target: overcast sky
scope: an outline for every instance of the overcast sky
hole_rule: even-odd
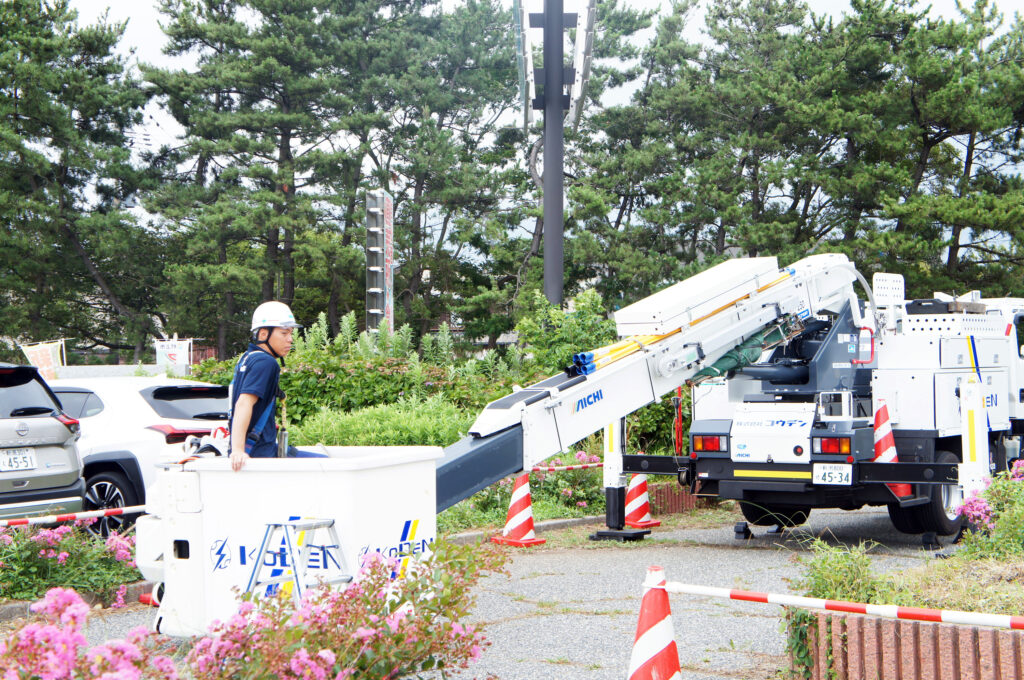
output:
[[[79,12],[79,24],[93,23],[107,11],[111,21],[127,21],[126,32],[119,49],[124,55],[134,50],[134,61],[166,67],[186,68],[189,64],[189,59],[172,59],[161,52],[166,39],[160,28],[161,16],[157,10],[157,0],[70,0],[71,6]],[[145,138],[139,148],[153,147],[171,142],[177,133],[177,125],[155,104],[151,104],[146,113]],[[809,0],[809,5],[815,14],[831,13],[837,17],[849,9],[849,0]],[[933,0],[929,3],[919,2],[921,7],[931,4],[933,14],[949,17],[956,16],[956,0]],[[995,4],[1011,19],[1014,11],[1024,8],[1024,0],[995,0]],[[639,8],[667,8],[670,4],[664,0],[625,0],[629,5]],[[693,26],[687,31],[692,39],[698,39],[703,25],[703,19],[701,14],[694,17]],[[543,8],[543,0],[524,0],[527,11],[540,12]],[[586,0],[564,0],[565,11],[576,11]],[[441,0],[444,7],[456,4],[460,0]],[[616,99],[629,97],[627,92],[611,95]],[[501,0],[511,8],[512,0]],[[542,40],[537,30],[535,40]]]
[[[155,0],[71,0],[71,6],[79,12],[79,20],[83,23],[92,23],[108,9],[111,20],[128,21],[123,45],[134,47],[139,61],[157,64],[166,63],[168,59],[160,52],[165,40],[158,24],[160,18]],[[849,9],[849,0],[810,0],[809,4],[813,12],[839,14]],[[955,16],[955,0],[931,0],[933,12],[944,16]],[[1024,8],[1024,0],[995,0],[995,4],[1008,16],[1015,10]],[[626,0],[631,6],[644,8],[668,6],[661,0]],[[543,6],[543,0],[525,0],[527,9],[531,11],[540,11]],[[564,0],[566,11],[574,11],[576,7],[583,4],[583,0]],[[454,4],[458,0],[443,0],[446,5]],[[504,0],[510,7],[512,0]]]

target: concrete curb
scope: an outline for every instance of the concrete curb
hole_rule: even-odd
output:
[[[26,601],[13,601],[0,604],[0,622],[5,622],[20,618],[25,618],[33,614],[29,608],[32,602]],[[141,594],[150,592],[155,584],[151,581],[139,581],[128,585],[126,590],[125,599],[126,604],[138,602]],[[87,602],[94,603],[97,598],[91,593],[80,593]]]
[[[535,533],[540,533],[581,525],[603,524],[606,518],[602,515],[579,518],[553,519],[535,523]],[[467,544],[474,543],[489,539],[490,536],[500,533],[500,530],[466,532],[446,537],[449,542],[457,544]]]

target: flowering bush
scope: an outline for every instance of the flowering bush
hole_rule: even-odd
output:
[[[1009,471],[999,473],[982,493],[968,498],[959,510],[974,526],[976,531],[967,533],[964,540],[964,552],[979,557],[1005,557],[1024,554],[1024,460],[1017,460]]]
[[[398,563],[372,554],[364,563],[353,584],[342,591],[320,588],[307,590],[298,609],[287,596],[262,599],[245,599],[232,619],[211,626],[211,635],[199,640],[188,657],[194,679],[211,680],[232,677],[298,677],[318,680],[398,678],[425,671],[467,666],[487,644],[475,628],[461,621],[472,603],[470,588],[484,572],[501,568],[502,552],[487,544],[476,548],[437,542],[430,558],[409,564],[402,579],[392,579]]]
[[[120,586],[127,582],[141,579],[133,561],[134,537],[112,533],[105,542],[82,529],[81,523],[76,527],[61,525],[53,529],[30,526],[0,529],[0,597],[12,599],[37,599],[54,586],[70,587],[97,594],[105,604],[111,602]]]
[[[588,469],[558,471],[550,473],[535,473],[530,482],[536,481],[536,485],[531,487],[535,499],[547,499],[569,508],[589,508],[597,504],[599,513],[604,510],[601,506],[604,496],[601,468]],[[566,465],[570,466],[584,464],[601,463],[601,457],[580,450],[575,453],[574,458],[564,461],[560,456],[547,460],[547,466],[556,467]]]
[[[51,588],[44,598],[30,607],[39,617],[0,640],[0,676],[5,680],[25,678],[109,679],[118,678],[176,680],[178,676],[172,659],[163,653],[154,635],[141,628],[134,629],[125,640],[113,640],[86,651],[86,639],[82,633],[90,608],[73,589]]]

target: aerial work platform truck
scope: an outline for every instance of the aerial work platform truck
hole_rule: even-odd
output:
[[[577,354],[577,366],[489,404],[473,424],[468,438],[448,448],[438,467],[438,502],[441,509],[503,476],[530,467],[685,384],[693,387],[688,456],[627,456],[619,436],[620,456],[606,457],[605,476],[609,528],[622,529],[625,473],[672,474],[697,495],[738,500],[747,520],[756,525],[793,526],[804,522],[812,508],[854,509],[867,505],[886,506],[896,529],[906,533],[954,534],[961,526],[962,479],[970,478],[969,490],[978,488],[984,476],[1005,468],[1018,457],[1024,428],[1024,364],[1018,338],[1023,299],[983,299],[976,292],[957,298],[938,293],[931,299],[906,301],[902,276],[876,273],[871,286],[843,254],[818,254],[779,269],[775,257],[732,259],[616,312],[615,319],[622,340],[609,350]],[[892,431],[896,456],[880,457],[876,451],[876,424]]]

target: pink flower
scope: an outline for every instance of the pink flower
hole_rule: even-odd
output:
[[[70,624],[72,628],[76,630],[84,624],[89,612],[89,607],[73,589],[50,588],[43,599],[30,606],[31,610],[37,613],[41,612],[52,619],[57,620],[65,624]]]
[[[572,496],[573,491],[569,488],[563,488],[560,492],[562,496],[568,497]]]
[[[61,551],[57,557],[57,562],[62,565],[63,565],[70,554],[65,551]]]
[[[580,501],[576,503],[577,507],[584,508],[588,506],[588,505],[587,501]]]
[[[112,532],[107,539],[105,545],[108,551],[114,553],[115,560],[133,565],[133,559],[134,537],[128,536],[121,536],[115,532]]]
[[[14,541],[14,538],[10,535],[0,530],[0,544],[7,546],[11,545]]]
[[[374,637],[377,632],[372,629],[362,627],[358,627],[353,634],[357,639],[365,640]]]
[[[601,462],[601,458],[596,455],[592,455],[588,457],[587,462],[590,463],[599,463]]]
[[[553,467],[554,466],[562,466],[563,464],[562,460],[559,457],[555,457],[551,462]]]
[[[1011,479],[1018,481],[1024,481],[1024,459],[1017,459],[1014,463],[1011,469]]]
[[[980,497],[976,492],[959,507],[959,513],[963,515],[971,522],[978,525],[983,525],[990,529],[994,528],[995,525],[992,519],[992,511],[991,507],[985,499]]]
[[[124,598],[127,590],[127,584],[122,584],[118,589],[116,593],[115,600],[111,605],[111,609],[116,609],[125,607],[125,602]]]
[[[575,456],[577,461],[584,464],[587,460],[587,454],[583,451],[578,451]]]

